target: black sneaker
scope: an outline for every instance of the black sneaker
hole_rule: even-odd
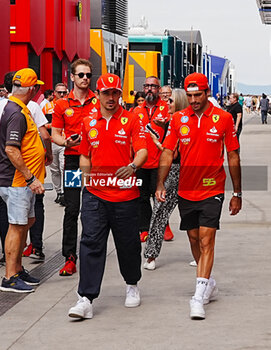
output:
[[[59,201],[61,193],[57,193],[57,196],[55,200],[54,199],[55,203],[59,203]]]
[[[26,284],[31,286],[35,286],[40,284],[40,280],[30,275],[28,271],[23,268],[25,267],[21,267],[24,269],[18,273],[20,279],[26,283]]]
[[[60,194],[59,198],[59,202],[58,202],[61,206],[65,206],[64,194]]]
[[[1,291],[7,292],[26,293],[30,293],[36,291],[32,287],[28,285],[20,278],[19,273],[18,273],[8,279],[4,278],[3,277],[2,282],[0,288]]]
[[[32,253],[28,256],[33,259],[34,259],[38,262],[43,262],[45,260],[45,256],[43,252],[41,252],[43,251],[35,248],[33,248]]]

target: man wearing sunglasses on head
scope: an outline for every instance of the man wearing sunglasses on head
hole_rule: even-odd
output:
[[[89,89],[90,81],[92,74],[92,65],[88,60],[82,59],[78,59],[71,64],[71,80],[74,84],[74,87],[68,95],[56,101],[53,114],[52,123],[52,136],[53,140],[56,144],[65,148],[64,154],[65,158],[65,172],[72,171],[76,172],[79,168],[79,154],[78,152],[81,139],[80,135],[83,118],[88,116],[92,112],[96,112],[99,108],[99,104],[93,92]],[[81,187],[64,187],[65,215],[64,214],[63,230],[62,253],[66,260],[64,267],[58,272],[62,276],[69,276],[76,272],[76,262],[77,258],[76,251],[78,227],[78,218],[80,207],[80,197]]]
[[[142,168],[137,171],[137,177],[143,180],[143,184],[140,188],[140,234],[141,242],[145,242],[147,238],[152,214],[152,209],[149,197],[154,196],[156,187],[157,171],[161,151],[155,145],[149,133],[149,127],[157,133],[160,144],[164,137],[164,126],[168,116],[168,109],[167,102],[161,100],[159,95],[160,85],[159,78],[152,76],[146,78],[143,88],[146,95],[145,102],[134,110],[134,113],[138,115],[142,121],[145,129],[148,151],[148,159]]]

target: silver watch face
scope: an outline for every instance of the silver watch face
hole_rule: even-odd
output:
[[[134,163],[130,163],[129,166],[134,170],[132,171],[136,172],[137,168],[135,164]]]

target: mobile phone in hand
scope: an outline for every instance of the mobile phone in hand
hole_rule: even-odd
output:
[[[75,141],[79,136],[79,134],[73,134],[70,136],[73,141]]]

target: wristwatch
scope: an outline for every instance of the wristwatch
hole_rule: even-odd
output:
[[[137,169],[137,167],[134,163],[131,163],[127,165],[130,166],[133,170],[135,173]]]
[[[232,195],[234,197],[242,198],[242,192],[233,192]]]

